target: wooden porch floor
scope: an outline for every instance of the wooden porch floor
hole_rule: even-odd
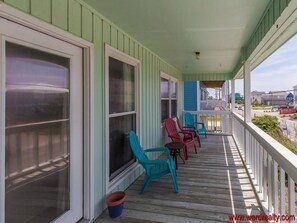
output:
[[[189,154],[189,158],[184,165],[179,159],[177,174],[180,193],[174,193],[172,182],[169,175],[152,182],[142,196],[139,193],[143,176],[139,177],[126,191],[126,199],[123,214],[118,219],[110,219],[106,210],[96,221],[96,223],[108,223],[112,222],[135,223],[148,223],[157,222],[180,223],[185,222],[189,223],[208,222],[234,222],[229,220],[229,215],[239,214],[239,215],[262,214],[260,208],[248,177],[239,155],[234,141],[231,136],[208,136],[208,138],[201,137],[202,145],[197,154],[194,153],[194,149],[190,147]]]

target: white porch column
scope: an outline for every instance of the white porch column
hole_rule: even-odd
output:
[[[200,106],[201,96],[200,81],[197,81],[197,111],[200,111]]]
[[[235,79],[232,79],[231,82],[231,112],[234,112],[235,106]]]
[[[243,68],[244,76],[244,119],[245,123],[250,122],[251,122],[251,99],[250,95],[251,89],[250,70],[250,61],[245,61],[244,64]],[[245,162],[248,168],[251,168],[251,161],[250,150],[251,152],[248,130],[245,129],[244,140],[245,144],[244,142],[244,156]]]
[[[227,79],[224,84],[225,86],[225,96],[224,100],[228,103],[229,97],[229,82]]]
[[[245,61],[243,68],[244,70],[244,118],[245,122],[250,122],[251,120],[251,87],[250,70],[250,61]]]

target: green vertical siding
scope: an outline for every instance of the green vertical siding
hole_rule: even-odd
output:
[[[68,10],[68,31],[73,34],[79,36],[81,36],[82,32],[81,30],[82,24],[82,6],[74,0],[69,0],[68,5],[69,3]],[[96,21],[95,17],[94,19],[94,23]]]
[[[31,9],[31,0],[0,0],[3,1],[8,4],[21,10],[25,12],[30,13]],[[40,2],[43,2],[43,0],[40,0]]]
[[[41,0],[43,1],[37,0],[31,0],[31,13],[32,15],[41,19],[45,21],[50,23],[51,21],[52,16],[51,15],[51,10],[48,9],[51,9],[51,0]],[[39,3],[42,2],[42,4]]]
[[[92,41],[93,39],[93,14],[89,10],[84,7],[82,9],[82,38],[87,39],[85,40]]]
[[[52,0],[52,24],[53,24],[64,30],[68,30],[68,5],[68,1],[54,0]],[[67,13],[65,13],[66,11]]]
[[[94,91],[95,99],[94,110],[95,114],[94,121],[94,145],[95,143],[94,154],[95,160],[94,167],[95,173],[94,186],[95,190],[94,205],[94,215],[98,216],[101,212],[104,206],[106,169],[105,158],[105,82],[104,53],[104,44],[107,43],[120,50],[141,61],[141,82],[140,91],[141,97],[140,101],[141,111],[140,121],[142,126],[140,135],[142,143],[145,148],[160,146],[162,139],[161,129],[160,84],[160,72],[162,71],[178,79],[179,80],[178,89],[178,110],[181,115],[183,108],[182,104],[183,92],[182,76],[181,72],[163,60],[151,51],[142,45],[122,30],[117,27],[87,5],[81,0],[5,0],[4,2],[47,22],[94,43]],[[115,190],[125,190],[141,173],[143,169],[140,166],[136,171],[126,178]]]

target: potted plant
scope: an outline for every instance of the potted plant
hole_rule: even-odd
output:
[[[115,218],[120,216],[122,213],[123,208],[124,204],[125,197],[125,193],[121,191],[116,192],[112,193],[107,196],[106,201],[108,207],[109,215],[111,218]]]

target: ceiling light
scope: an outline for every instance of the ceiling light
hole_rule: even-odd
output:
[[[200,58],[200,52],[198,51],[195,52],[196,58],[196,60],[199,60]]]

